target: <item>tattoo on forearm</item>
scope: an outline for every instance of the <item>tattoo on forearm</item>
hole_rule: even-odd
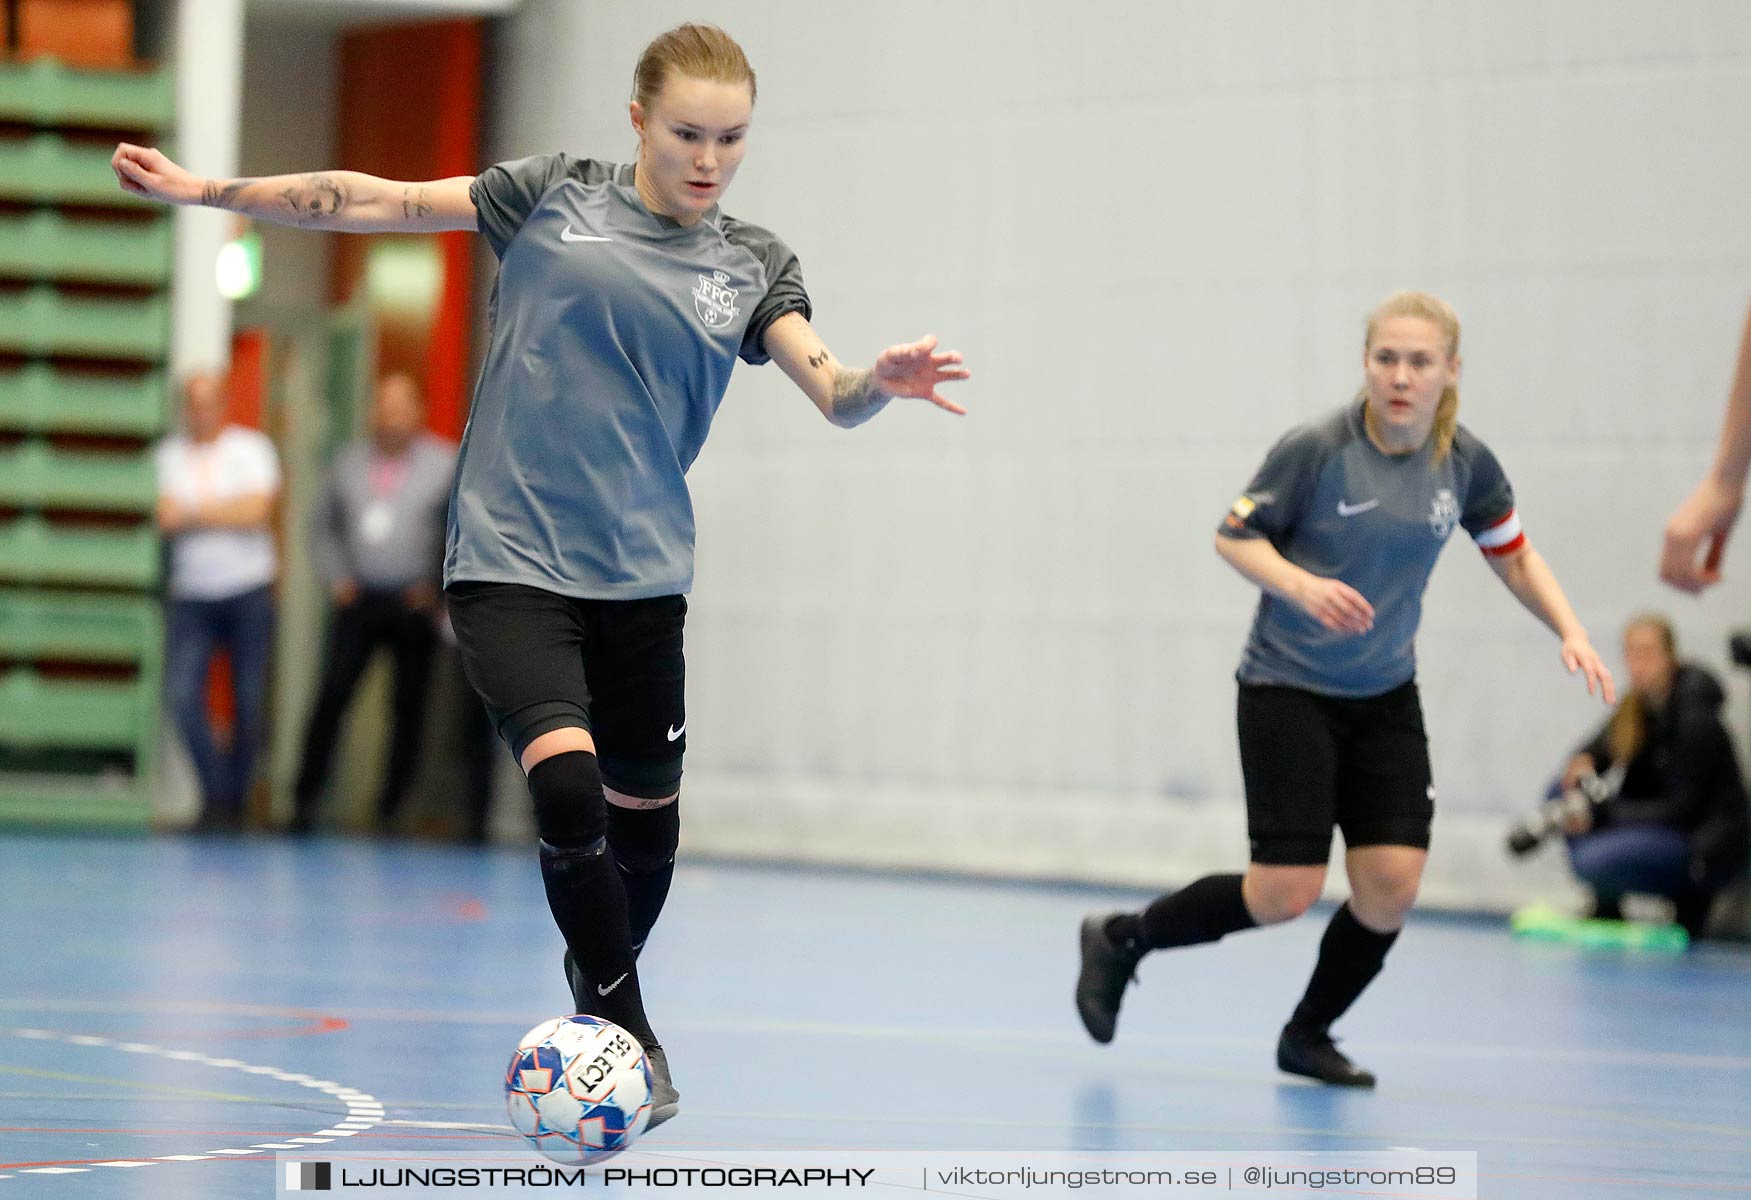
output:
[[[402,200],[403,213],[406,218],[426,217],[431,215],[433,208],[428,199],[427,188],[420,186],[410,186],[404,189]]]
[[[269,190],[275,185],[259,178],[247,178],[224,181],[210,179],[203,182],[200,203],[205,206],[224,209],[301,226],[323,226],[353,201],[342,181],[330,175],[312,174],[300,177],[296,183],[282,188],[275,194]],[[418,191],[417,197],[404,197],[404,212],[417,201],[420,216],[431,212],[423,188],[409,190]]]
[[[818,355],[812,354],[808,355],[807,360],[812,368],[817,368],[829,361],[830,355],[824,346],[820,351]]]
[[[225,209],[230,209],[241,194],[255,180],[249,179],[241,179],[224,182],[208,179],[203,185],[201,200],[203,206]]]
[[[878,389],[873,369],[841,369],[835,379],[831,399],[833,423],[849,428],[867,421],[887,405],[889,397]]]
[[[299,184],[284,189],[278,197],[297,225],[318,224],[340,212],[348,203],[346,192],[339,182],[329,176],[317,174],[304,176]]]

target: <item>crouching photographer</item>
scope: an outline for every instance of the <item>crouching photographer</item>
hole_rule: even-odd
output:
[[[1671,624],[1658,615],[1634,618],[1623,634],[1629,690],[1599,733],[1571,758],[1540,817],[1509,834],[1512,852],[1529,853],[1547,831],[1565,834],[1572,870],[1595,894],[1595,917],[1618,918],[1620,897],[1628,893],[1663,896],[1675,903],[1676,919],[1693,938],[1701,936],[1715,897],[1751,861],[1751,821],[1736,755],[1719,715],[1725,694],[1713,675],[1700,666],[1680,662]]]

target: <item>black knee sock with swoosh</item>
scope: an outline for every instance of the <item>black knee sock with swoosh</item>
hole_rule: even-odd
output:
[[[648,1048],[659,1045],[645,1013],[633,950],[625,890],[606,841],[606,804],[594,755],[575,750],[543,760],[529,771],[530,790],[535,802],[541,871],[550,910],[582,975],[580,992],[573,996],[581,1011],[612,1021],[629,1032]]]

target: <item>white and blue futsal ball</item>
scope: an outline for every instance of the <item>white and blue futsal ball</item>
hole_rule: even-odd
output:
[[[647,1127],[652,1107],[650,1067],[643,1047],[630,1033],[610,1022],[584,1014],[545,1020],[522,1037],[504,1078],[506,1102],[511,1122],[540,1152],[554,1160],[574,1165],[599,1162],[629,1147]]]

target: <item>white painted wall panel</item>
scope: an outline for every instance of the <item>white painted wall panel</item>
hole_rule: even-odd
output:
[[[623,111],[634,60],[648,38],[682,19],[718,19],[743,42],[761,76],[758,124],[729,211],[775,228],[801,255],[827,341],[850,362],[930,329],[965,351],[975,371],[965,422],[908,406],[850,434],[828,428],[775,370],[742,370],[693,479],[700,529],[699,575],[690,621],[689,843],[695,850],[1164,883],[1243,859],[1231,680],[1253,599],[1208,548],[1214,525],[1276,435],[1355,391],[1363,313],[1389,290],[1418,285],[1449,297],[1466,320],[1465,418],[1508,465],[1529,528],[1612,658],[1621,621],[1648,606],[1672,611],[1696,656],[1722,666],[1726,631],[1747,616],[1742,582],[1694,603],[1661,590],[1652,577],[1660,527],[1709,457],[1751,282],[1750,161],[1751,9],[1743,4],[1492,0],[1461,5],[1360,0],[1047,4],[588,3],[532,0],[500,32],[492,157],[556,149],[619,159],[633,150]],[[1501,905],[1561,882],[1555,866],[1510,867],[1496,849],[1502,827],[1600,711],[1558,666],[1555,646],[1460,541],[1432,582],[1420,654],[1443,809],[1427,894],[1438,903]]]

